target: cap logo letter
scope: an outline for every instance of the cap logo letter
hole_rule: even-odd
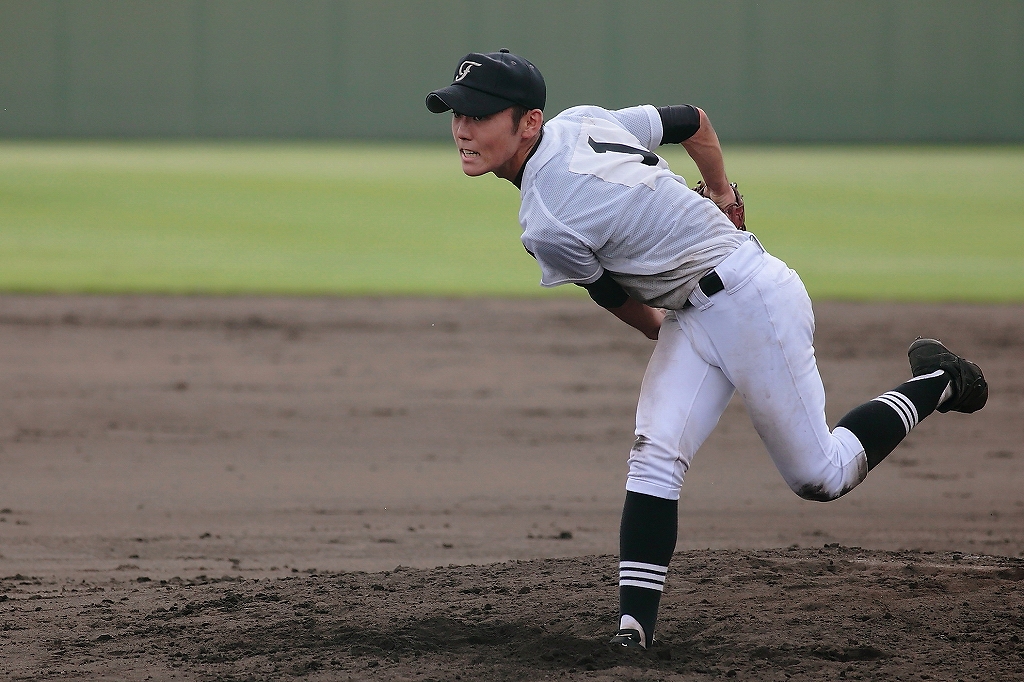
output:
[[[458,82],[462,80],[468,75],[470,71],[473,66],[482,66],[482,64],[475,62],[466,60],[462,63],[459,68],[457,77],[455,78],[455,82]]]

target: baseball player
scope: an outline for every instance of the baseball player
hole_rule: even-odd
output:
[[[504,50],[494,53],[471,53],[459,61],[452,84],[428,94],[425,105],[433,113],[452,111],[452,132],[466,175],[477,176],[491,172],[512,182],[521,192],[522,242],[540,266],[542,287],[572,283],[586,288],[595,302],[657,342],[643,380],[636,417],[636,440],[630,453],[620,534],[620,619],[611,646],[645,649],[653,642],[659,602],[677,536],[677,504],[683,479],[696,451],[712,431],[736,390],[740,392],[755,427],[783,479],[801,498],[825,502],[847,494],[906,437],[914,426],[934,411],[974,412],[986,404],[988,388],[980,368],[931,339],[917,339],[908,348],[912,379],[849,411],[831,431],[825,419],[825,397],[812,346],[814,322],[811,303],[799,276],[744,229],[743,199],[727,178],[720,143],[704,110],[689,105],[632,107],[613,111],[594,106],[575,106],[544,122],[545,84],[540,72],[528,60]],[[681,143],[703,176],[699,192],[690,189],[653,150],[668,143]]]

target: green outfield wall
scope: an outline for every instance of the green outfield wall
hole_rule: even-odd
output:
[[[1024,141],[1024,3],[1020,0],[591,0],[0,0],[0,136],[8,138],[91,137],[173,137],[438,138],[448,135],[445,119],[427,113],[422,102],[428,90],[448,84],[457,59],[465,53],[507,47],[530,58],[545,73],[549,88],[549,115],[572,104],[694,103],[708,111],[721,135],[732,141]]]

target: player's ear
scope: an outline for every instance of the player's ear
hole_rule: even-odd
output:
[[[523,122],[523,126],[528,134],[533,135],[539,131],[543,124],[543,112],[539,109],[531,109],[525,116]]]

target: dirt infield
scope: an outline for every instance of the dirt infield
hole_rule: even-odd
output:
[[[1024,679],[1024,445],[1024,310],[1020,307],[818,303],[816,346],[833,422],[849,408],[907,377],[906,346],[916,335],[935,335],[985,368],[992,389],[989,405],[979,414],[929,417],[855,492],[829,505],[800,500],[780,481],[737,399],[693,464],[680,501],[680,547],[668,581],[657,649],[641,657],[615,658],[602,647],[614,624],[617,525],[637,391],[652,344],[585,300],[544,301],[0,296],[0,677],[12,679],[463,679],[526,680],[563,677],[586,679]]]

